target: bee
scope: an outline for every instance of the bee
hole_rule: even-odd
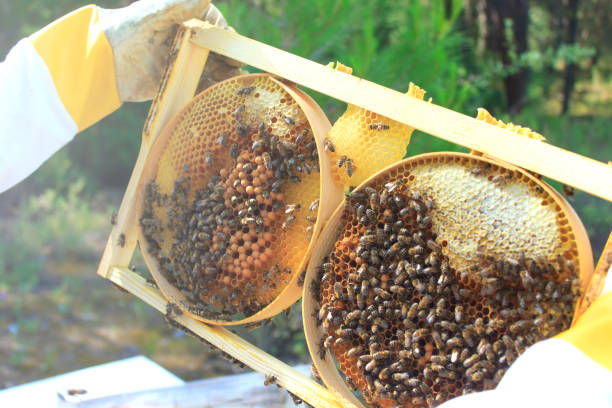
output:
[[[361,294],[357,294],[356,297],[356,299],[357,305],[360,310],[364,310],[366,306],[365,300],[366,302],[366,298],[365,296]]]
[[[289,215],[286,219],[281,226],[282,231],[286,231],[293,222],[295,221],[296,217],[293,215]]]
[[[230,148],[230,155],[234,160],[238,158],[239,154],[239,151],[238,144],[234,142]],[[238,181],[240,180],[235,180]]]
[[[478,175],[482,173],[483,171],[484,170],[480,167],[475,167],[471,170],[471,174],[476,175]]]
[[[257,87],[255,86],[250,86],[252,87],[247,87],[238,89],[237,94],[238,95],[248,95]]]
[[[223,147],[227,147],[227,134],[228,133],[224,132],[216,139],[216,144],[219,144],[223,146]]]
[[[297,150],[297,146],[295,143],[285,140],[283,140],[279,142],[279,147],[284,150],[287,151],[291,151],[293,152]]]
[[[268,374],[265,376],[264,385],[264,386],[268,386],[277,382],[277,377],[273,376],[275,375]]]
[[[291,214],[300,210],[301,206],[299,203],[294,203],[296,204],[288,204],[286,205],[285,214]]]
[[[213,156],[211,151],[209,149],[205,154],[205,163],[210,167],[214,166],[213,165]]]
[[[335,282],[333,286],[334,295],[339,299],[343,297],[343,291],[340,282]]]
[[[304,270],[300,275],[297,282],[298,284],[298,286],[302,287],[304,285],[306,274],[306,270]]]
[[[441,252],[442,250],[441,246],[436,242],[435,241],[430,239],[431,240],[428,240],[426,244],[429,249],[435,252]]]
[[[519,320],[509,326],[509,331],[513,334],[517,334],[525,331],[530,327],[532,322],[527,320]]]
[[[335,148],[333,144],[329,138],[327,136],[324,140],[324,149],[325,151],[329,150],[331,152],[335,152]]]
[[[439,332],[434,330],[432,333],[432,339],[433,339],[436,346],[439,350],[442,350],[444,346],[441,336]]]
[[[183,314],[182,310],[176,304],[171,302],[167,302],[166,307],[166,311],[165,315],[167,319],[168,318],[173,319],[174,317],[179,316]]]
[[[268,170],[271,170],[272,168],[272,162],[270,154],[267,152],[263,152],[262,155],[262,157],[264,164]]]
[[[377,131],[388,130],[390,126],[383,122],[377,122],[369,125],[369,128],[372,130],[379,130]]]
[[[124,233],[121,233],[118,238],[117,245],[121,247],[122,248],[126,247],[125,246],[126,241],[126,237]]]
[[[339,159],[337,163],[338,167],[341,168],[347,160],[349,158],[345,155],[342,155]]]
[[[358,389],[357,387],[350,377],[347,376],[345,379],[345,382],[350,390],[353,391],[357,391]]]
[[[562,187],[563,194],[567,197],[570,197],[574,195],[575,189],[571,186],[570,186],[563,184]]]
[[[240,137],[244,137],[247,135],[248,131],[248,127],[242,124],[243,123],[238,123],[237,126],[237,132]]]
[[[321,382],[322,380],[317,369],[316,368],[314,364],[311,364],[311,377],[316,380],[316,381]]]
[[[505,182],[512,178],[512,173],[505,173],[503,174],[499,174],[492,177],[491,181],[496,184],[501,185],[505,184]]]
[[[295,120],[289,116],[284,116],[283,118],[284,122],[290,125],[295,125]]]
[[[319,198],[316,199],[310,203],[309,208],[310,211],[316,211],[319,205]]]
[[[426,328],[420,328],[422,329],[418,329],[412,333],[412,343],[418,343],[418,341],[424,338],[430,333],[430,330]]]
[[[84,389],[79,389],[73,388],[75,389],[71,389],[67,390],[68,395],[72,396],[77,395],[82,395],[87,393],[88,392]]]
[[[302,131],[297,134],[294,142],[297,144],[300,144],[308,134],[309,132],[309,130],[307,129],[303,129]]]
[[[110,222],[112,226],[116,225],[117,221],[117,217],[118,215],[116,210],[114,210],[111,215],[110,218]]]
[[[305,216],[306,220],[312,223],[316,223],[317,217],[311,216]]]
[[[363,352],[363,348],[361,346],[357,346],[352,348],[347,352],[347,357],[352,358],[356,357],[362,353]]]
[[[348,158],[346,160],[346,172],[348,177],[352,177],[354,171],[352,159]]]
[[[325,349],[329,349],[333,343],[334,341],[334,336],[330,336],[332,335],[326,337],[323,343],[323,345]]]
[[[262,150],[264,147],[264,141],[262,140],[255,140],[252,144],[252,150],[255,152]]]
[[[242,116],[246,109],[246,107],[247,106],[243,105],[234,110],[234,116],[235,120],[239,123],[241,123]]]
[[[455,314],[454,312],[455,321],[460,324],[463,319],[463,313],[464,309],[463,306],[459,305],[458,304],[455,308]]]

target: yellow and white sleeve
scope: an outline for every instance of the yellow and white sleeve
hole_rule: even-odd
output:
[[[118,108],[121,104],[117,90],[112,49],[99,23],[98,8],[94,6],[86,6],[63,17],[32,35],[18,42],[0,65],[0,156],[0,193],[27,177],[47,159],[73,138],[75,134],[98,121]]]

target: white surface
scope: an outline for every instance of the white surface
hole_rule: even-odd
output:
[[[68,397],[71,401],[86,400],[123,393],[185,384],[182,380],[144,356],[138,356],[72,372],[0,391],[0,407],[34,407],[38,408],[49,407],[56,407],[58,402],[58,395],[67,396],[67,389],[84,389],[88,393],[78,396]]]
[[[4,62],[0,62],[0,145],[0,192],[6,190],[27,177],[58,150],[72,139],[79,129],[70,116],[59,97],[47,66],[28,39],[22,39],[10,50]]]
[[[592,360],[568,342],[560,339],[550,339],[535,344],[516,360],[495,390],[458,397],[440,406],[440,408],[490,408],[511,407],[515,408],[536,407],[571,407],[608,408],[612,407],[612,373]]]

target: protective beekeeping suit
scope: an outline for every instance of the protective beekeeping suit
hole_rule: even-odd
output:
[[[146,101],[153,98],[168,56],[177,23],[196,17],[225,28],[229,28],[222,14],[207,0],[148,0],[136,2],[125,8],[110,10],[91,5],[78,9],[15,44],[0,67],[0,193],[27,177],[54,153],[71,140],[76,133],[88,127],[114,111],[124,102]],[[209,83],[221,80],[239,73],[236,62],[223,58],[210,56],[205,74]]]
[[[141,101],[153,98],[167,57],[175,24],[196,16],[226,28],[225,18],[206,0],[143,0],[121,9],[107,10],[94,6],[87,6],[63,17],[15,45],[0,67],[0,193],[27,177],[55,152],[72,139],[74,135],[114,111],[125,101]],[[536,344],[527,350],[511,367],[495,390],[463,396],[445,403],[443,407],[593,407],[612,406],[612,280],[609,277],[605,292],[580,319],[575,327],[553,338]],[[238,74],[238,63],[218,57],[209,59],[206,72],[211,83]]]

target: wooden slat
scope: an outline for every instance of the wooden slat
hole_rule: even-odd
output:
[[[217,348],[229,354],[254,370],[266,375],[274,375],[277,379],[277,383],[310,404],[319,408],[355,407],[349,402],[344,400],[340,401],[327,389],[281,361],[220,326],[209,326],[193,319],[186,315],[181,315],[174,318],[174,320]],[[165,315],[167,303],[158,289],[149,284],[140,276],[125,268],[112,268],[107,278],[128,291]]]
[[[218,28],[198,20],[191,20],[184,24],[194,30],[193,42],[212,51],[240,61],[335,98],[364,108],[462,146],[482,152],[559,181],[605,199],[612,201],[612,167],[600,162],[548,144],[527,138],[445,108],[416,99],[366,80],[341,72],[229,31]]]
[[[116,225],[112,229],[103,255],[96,273],[105,277],[112,266],[129,266],[137,241],[137,221],[138,185],[151,147],[167,122],[177,111],[193,97],[200,77],[210,51],[190,43],[191,29],[182,28],[177,34],[166,69],[156,96],[151,106],[143,131],[141,148],[118,212]],[[126,238],[123,246],[118,245],[121,234]]]
[[[576,323],[579,318],[591,305],[598,297],[605,293],[612,291],[612,278],[607,278],[612,276],[612,232],[611,232],[590,280],[585,293],[578,307],[573,323]]]

